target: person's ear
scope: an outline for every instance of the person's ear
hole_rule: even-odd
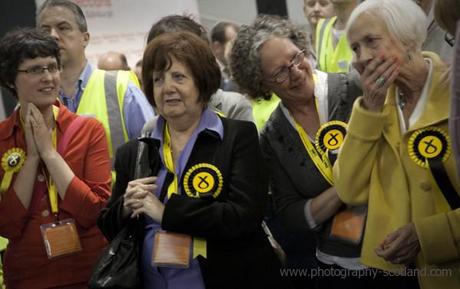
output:
[[[89,32],[84,32],[83,35],[83,47],[86,48],[88,44],[89,44],[90,36]]]
[[[220,52],[221,49],[222,51],[222,45],[217,41],[215,41],[211,43],[211,48],[214,54],[219,54]]]

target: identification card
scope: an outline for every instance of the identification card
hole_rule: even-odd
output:
[[[364,205],[359,207],[348,207],[344,210],[337,213],[334,217],[332,222],[332,226],[330,235],[332,238],[336,238],[353,243],[354,244],[358,244],[361,242],[364,231],[367,209]]]
[[[170,232],[164,231],[159,231],[155,234],[154,241],[152,261],[152,265],[160,267],[183,268],[188,268],[190,260],[190,255],[192,240],[191,236],[184,234]]]
[[[75,223],[74,219],[66,219],[58,222],[46,224],[41,225],[41,231],[47,255],[49,259],[63,256],[75,253],[81,251],[82,249]]]

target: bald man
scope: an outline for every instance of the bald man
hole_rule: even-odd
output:
[[[117,70],[124,70],[126,71],[131,70],[130,69],[127,62],[126,56],[123,54],[118,52],[110,51],[100,56],[98,59],[97,67],[100,69],[108,71]]]

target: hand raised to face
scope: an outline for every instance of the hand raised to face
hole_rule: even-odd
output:
[[[395,80],[399,73],[400,65],[396,58],[387,58],[380,56],[369,62],[362,72],[360,77],[363,91],[363,100],[362,105],[367,109],[374,111],[381,111],[383,106],[388,88]]]

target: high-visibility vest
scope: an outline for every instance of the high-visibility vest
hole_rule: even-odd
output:
[[[80,115],[91,115],[101,122],[105,130],[106,135],[109,148],[109,152],[113,168],[114,160],[114,154],[117,148],[129,140],[128,134],[125,124],[123,108],[124,108],[124,96],[128,86],[131,77],[128,71],[106,71],[95,69],[92,73],[85,88],[79,104],[76,113]]]
[[[0,253],[3,253],[4,249],[5,250],[8,243],[8,240],[4,238],[0,237]],[[2,263],[0,258],[0,288],[4,288],[3,281],[3,276]]]
[[[272,93],[271,98],[268,100],[262,99],[264,98],[259,98],[252,101],[253,115],[254,121],[259,132],[261,132],[263,128],[270,117],[272,113],[276,108],[278,105],[280,101],[279,97],[276,94]]]
[[[333,18],[320,19],[316,28],[316,53],[318,64],[318,70],[331,73],[338,72],[349,72],[353,55],[345,34],[341,35],[335,47],[333,44],[333,36],[332,32],[333,26],[337,18],[335,15]]]

